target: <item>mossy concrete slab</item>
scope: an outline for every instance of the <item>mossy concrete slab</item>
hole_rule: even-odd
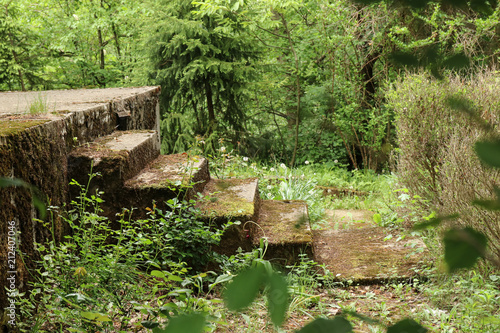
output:
[[[160,204],[175,197],[188,200],[194,198],[198,192],[202,192],[205,185],[210,179],[207,160],[200,156],[193,156],[183,153],[184,154],[161,155],[159,156],[135,176],[125,182],[125,191],[127,191],[130,201],[134,207],[139,207],[138,216],[144,216],[145,211],[143,209],[150,206],[154,200]]]
[[[68,163],[68,170],[70,177],[76,179],[82,184],[86,183],[87,176],[90,172],[99,173],[106,188],[112,188],[114,183],[121,187],[124,181],[134,176],[150,162],[154,160],[160,153],[160,146],[157,132],[149,130],[138,131],[118,131],[106,136],[101,137],[90,143],[81,146],[75,149],[69,154]]]
[[[292,264],[297,262],[301,253],[306,253],[311,259],[313,255],[312,240],[312,234],[309,223],[307,205],[305,201],[293,200],[262,200],[259,215],[258,226],[251,227],[251,235],[253,246],[259,246],[261,238],[267,239],[268,246],[265,258],[272,259],[281,264]]]
[[[314,259],[321,264],[325,264],[330,271],[337,276],[339,280],[351,280],[358,283],[372,283],[394,279],[403,279],[416,277],[424,257],[425,245],[420,239],[408,236],[401,238],[401,232],[377,226],[372,220],[373,213],[369,211],[349,210],[339,210],[329,214],[334,217],[323,229],[313,231],[314,245]]]
[[[49,119],[42,119],[34,117],[28,117],[30,118],[12,119],[0,119],[0,145],[5,144],[5,138],[16,134],[29,128],[35,127],[43,124],[51,120]]]
[[[240,179],[230,178],[232,179],[212,179],[206,186],[202,194],[203,199],[197,202],[197,206],[201,211],[203,216],[214,221],[222,222],[233,221],[237,220],[241,222],[256,220],[259,205],[258,178]]]
[[[228,179],[212,179],[207,184],[202,194],[202,199],[197,202],[197,207],[200,209],[203,219],[212,225],[217,228],[230,221],[236,223],[225,230],[219,245],[213,248],[219,253],[228,255],[235,254],[239,247],[246,251],[251,250],[251,244],[248,229],[248,224],[257,221],[259,211],[260,201],[257,178],[241,179],[232,178]]]

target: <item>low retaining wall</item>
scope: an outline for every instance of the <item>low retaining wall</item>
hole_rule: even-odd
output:
[[[19,178],[38,188],[47,198],[50,206],[62,207],[67,202],[68,196],[67,156],[74,147],[91,141],[98,137],[107,135],[117,129],[151,129],[159,131],[159,87],[143,87],[141,88],[122,88],[34,92],[23,93],[17,92],[0,93],[0,177]],[[35,267],[35,261],[39,259],[34,248],[34,243],[42,243],[54,234],[58,241],[69,231],[61,220],[56,218],[48,227],[37,219],[38,215],[31,202],[31,196],[28,190],[20,188],[1,188],[0,196],[0,328],[9,318],[4,310],[11,303],[4,287],[16,286],[21,292],[27,290],[29,277],[28,270]],[[13,249],[17,254],[12,256]]]

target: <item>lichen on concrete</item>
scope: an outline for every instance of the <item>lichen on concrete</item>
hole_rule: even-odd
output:
[[[50,121],[50,119],[21,119],[9,120],[11,119],[6,120],[2,119],[0,122],[0,137],[4,137],[8,136],[13,135],[26,129],[40,125]]]
[[[261,203],[261,208],[258,221],[258,226],[252,226],[251,232],[252,242],[255,247],[259,246],[261,238],[265,238],[268,244],[266,258],[278,260],[282,265],[290,265],[299,261],[299,254],[303,253],[312,259],[313,255],[312,240],[312,235],[309,224],[306,202],[297,200],[263,200]]]
[[[328,225],[319,230],[313,230],[315,260],[321,264],[325,264],[331,272],[338,276],[338,280],[352,280],[358,282],[372,282],[397,278],[408,278],[416,275],[415,270],[419,268],[419,264],[423,259],[423,254],[418,252],[418,248],[425,252],[425,246],[422,241],[416,238],[407,236],[403,239],[398,240],[396,234],[389,238],[387,229],[373,225],[370,212],[354,210],[350,213],[354,216],[365,216],[368,220],[357,220],[342,224],[340,229],[338,219],[331,220]],[[348,216],[349,211],[341,211],[337,216]]]
[[[244,179],[233,179],[212,179],[206,186],[202,194],[204,199],[199,201],[198,204],[203,216],[216,220],[231,220],[238,219],[241,223],[255,218],[258,194],[258,181],[256,178]]]

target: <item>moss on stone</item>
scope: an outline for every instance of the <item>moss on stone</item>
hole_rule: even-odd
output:
[[[5,137],[16,134],[26,129],[40,125],[50,121],[49,119],[20,119],[12,120],[0,120],[0,137]]]
[[[259,220],[259,224],[262,229],[257,229],[254,238],[254,243],[257,243],[261,237],[267,237],[269,244],[310,244],[312,241],[312,235],[309,226],[306,203],[303,201],[290,201],[266,200],[262,202],[261,212]]]
[[[397,241],[395,236],[390,239],[386,239],[387,233],[386,229],[379,227],[368,221],[364,223],[351,223],[348,229],[335,229],[335,221],[331,221],[328,227],[314,231],[315,248],[314,249],[316,261],[327,266],[329,270],[336,274],[340,280],[349,279],[358,282],[369,282],[387,280],[398,278],[407,278],[415,275],[414,268],[418,268],[419,263],[423,258],[422,254],[416,254],[412,256],[407,256],[414,250],[409,244],[415,242],[418,247],[426,247],[420,240],[409,237]],[[353,213],[364,213],[355,211]]]
[[[213,180],[208,183],[203,194],[206,199],[199,203],[198,205],[203,215],[209,218],[222,219],[228,220],[236,218],[240,220],[247,220],[252,219],[255,214],[255,194],[257,190],[257,181],[253,179],[239,179]]]

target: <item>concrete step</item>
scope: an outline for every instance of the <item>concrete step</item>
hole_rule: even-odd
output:
[[[153,201],[156,201],[159,205],[168,200],[176,197],[180,200],[187,200],[194,199],[198,194],[202,192],[206,184],[210,179],[207,160],[200,156],[190,156],[185,153],[180,154],[166,155],[159,156],[135,176],[127,180],[124,185],[124,191],[127,197],[127,201],[132,207],[139,208],[134,215],[135,219],[144,217],[146,213],[145,208],[151,206]]]
[[[250,221],[257,222],[260,202],[257,178],[243,179],[234,179],[213,179],[208,182],[202,194],[202,198],[197,202],[196,206],[201,210],[202,218],[215,227],[219,227],[226,222],[240,222],[226,229],[221,239],[220,246],[215,247],[214,250],[222,254],[230,255],[235,253],[237,249],[241,247],[244,251],[250,251],[252,247],[247,231],[248,227],[246,222]]]
[[[255,247],[259,246],[261,238],[267,238],[268,246],[266,253],[265,258],[272,260],[281,265],[289,265],[298,262],[300,253],[306,253],[312,260],[313,254],[313,250],[312,243],[313,239],[309,223],[307,205],[305,201],[293,200],[262,200],[260,210],[258,222],[258,226],[254,225],[251,226],[251,234],[252,242]]]
[[[100,177],[94,180],[102,184],[101,189],[113,188],[123,185],[124,181],[134,176],[150,162],[156,158],[160,152],[160,145],[157,133],[154,131],[146,130],[144,131],[117,131],[107,136],[101,137],[90,143],[85,144],[75,149],[69,154],[68,161],[68,174],[70,178],[75,179],[82,184],[86,184],[89,172],[100,173]]]
[[[424,257],[426,250],[425,244],[418,238],[407,236],[402,239],[398,236],[401,232],[377,226],[372,220],[373,212],[362,210],[337,210],[326,212],[329,217],[329,222],[320,229],[313,231],[315,261],[326,266],[329,270],[337,276],[338,280],[349,280],[353,282],[362,284],[377,283],[393,280],[406,280],[418,276],[418,270]]]

